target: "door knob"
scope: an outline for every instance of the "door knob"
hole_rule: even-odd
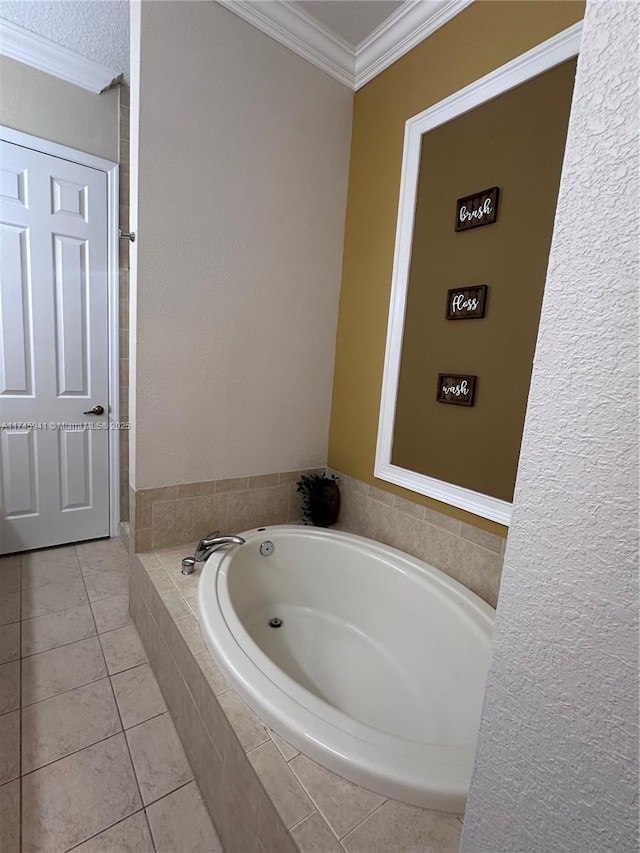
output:
[[[92,409],[84,412],[83,413],[87,415],[91,414],[92,415],[99,415],[97,416],[104,414],[104,407],[100,405],[95,405]]]

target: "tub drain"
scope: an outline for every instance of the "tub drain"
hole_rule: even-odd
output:
[[[283,620],[277,617],[274,617],[268,621],[268,625],[273,628],[278,628],[282,626],[283,624]]]

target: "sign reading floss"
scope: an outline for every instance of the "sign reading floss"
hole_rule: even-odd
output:
[[[449,289],[447,294],[446,320],[469,319],[474,319],[483,318],[485,315],[488,287],[486,284],[473,287]]]

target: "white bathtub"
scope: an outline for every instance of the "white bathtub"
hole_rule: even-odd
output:
[[[394,549],[349,533],[290,525],[255,529],[242,534],[247,543],[213,555],[205,565],[199,587],[199,609],[203,637],[240,695],[268,726],[312,759],[345,778],[381,794],[419,806],[460,813],[464,810],[473,764],[487,670],[490,659],[494,610],[469,590],[436,569]],[[270,539],[275,547],[271,556],[260,555],[260,543]],[[276,629],[268,624],[274,616],[284,623]]]

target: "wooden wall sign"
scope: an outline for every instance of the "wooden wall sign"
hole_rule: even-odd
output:
[[[439,374],[438,378],[437,401],[443,403],[469,407],[474,406],[477,376],[473,375],[461,375]]]
[[[462,231],[496,222],[497,217],[499,194],[499,187],[493,187],[477,193],[457,200],[457,205],[455,231]]]
[[[488,285],[480,285],[474,287],[449,289],[447,293],[447,298],[446,319],[450,320],[483,318],[485,315],[486,301]]]

